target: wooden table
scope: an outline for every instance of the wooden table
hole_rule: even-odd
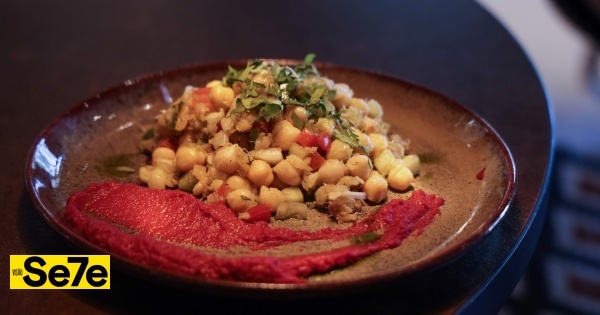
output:
[[[77,314],[159,312],[276,312],[395,313],[401,311],[447,313],[496,313],[512,291],[528,262],[535,247],[545,212],[544,203],[553,146],[551,117],[543,88],[527,57],[507,31],[476,3],[468,0],[446,1],[393,1],[381,2],[351,1],[195,1],[63,1],[59,3],[6,0],[0,6],[0,93],[2,101],[0,141],[2,186],[1,192],[0,249],[2,265],[7,268],[10,254],[72,254],[81,252],[52,230],[37,213],[24,188],[23,177],[26,155],[35,138],[53,119],[80,100],[107,87],[142,74],[187,64],[260,57],[302,59],[308,51],[316,53],[319,60],[372,70],[403,78],[428,87],[461,102],[491,123],[511,148],[518,169],[518,187],[515,201],[503,220],[488,237],[469,253],[428,275],[414,281],[413,289],[363,292],[357,295],[322,299],[283,301],[228,298],[173,288],[113,270],[110,291],[46,290],[9,290],[7,269],[0,273],[0,308],[3,313],[73,313]]]

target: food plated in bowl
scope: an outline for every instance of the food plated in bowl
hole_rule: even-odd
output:
[[[255,289],[278,288],[264,283],[283,283],[280,288],[306,290],[321,286],[335,287],[400,277],[434,267],[470,248],[500,220],[514,191],[514,166],[508,149],[490,126],[467,109],[431,91],[397,79],[358,70],[323,64],[315,68],[312,61],[278,61],[268,60],[198,66],[169,71],[133,81],[107,91],[76,106],[43,132],[31,151],[27,172],[28,189],[43,216],[62,234],[88,248],[111,254],[113,258],[138,271],[208,286]],[[370,194],[369,177],[378,175],[386,194]],[[359,156],[370,174],[352,174],[350,160]],[[377,136],[388,142],[375,155]],[[318,173],[321,166],[335,163],[334,171]],[[156,255],[139,256],[141,249],[149,250]],[[304,77],[298,67],[315,72]],[[152,153],[150,162],[140,148],[142,138],[142,149]],[[253,172],[252,164],[263,164],[259,172]],[[354,108],[364,108],[359,115],[351,115]],[[397,181],[394,173],[405,174]]]

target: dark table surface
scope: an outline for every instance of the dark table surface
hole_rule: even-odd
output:
[[[517,283],[533,252],[544,215],[544,199],[552,156],[552,134],[551,117],[543,88],[528,58],[507,31],[475,2],[465,0],[449,1],[389,1],[383,2],[335,1],[286,2],[282,1],[63,1],[59,3],[9,0],[0,2],[0,93],[3,101],[0,119],[1,184],[0,259],[6,269],[11,254],[72,254],[81,252],[58,234],[38,215],[25,189],[23,178],[26,154],[36,137],[53,119],[79,101],[105,88],[139,75],[188,64],[261,57],[302,59],[307,52],[317,53],[318,60],[378,71],[426,86],[462,103],[486,119],[506,141],[516,160],[518,186],[514,202],[501,222],[488,237],[471,251],[441,268],[414,279],[414,290],[375,290],[354,295],[320,299],[280,301],[224,297],[178,289],[113,270],[110,290],[9,290],[7,269],[1,273],[0,309],[2,313],[126,313],[171,311],[268,312],[289,311],[293,313],[308,312],[395,313],[399,311],[447,313],[496,313]]]

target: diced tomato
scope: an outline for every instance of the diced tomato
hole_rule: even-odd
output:
[[[192,102],[194,105],[201,104],[206,107],[207,107],[209,112],[211,112],[215,110],[214,106],[211,101],[210,98],[209,93],[210,95],[211,88],[206,87],[202,88],[195,88],[192,94]]]
[[[229,194],[230,190],[230,187],[225,183],[224,183],[215,191],[219,196],[224,197],[225,197]]]
[[[321,149],[325,151],[326,152],[328,152],[331,146],[331,136],[327,133],[323,131],[324,132],[321,132],[317,138],[317,143]]]
[[[309,156],[311,159],[310,165],[313,171],[319,169],[323,164],[325,160],[323,156],[316,152],[309,155]]]
[[[256,222],[261,221],[269,222],[271,217],[271,209],[267,206],[263,204],[259,204],[259,205],[254,206],[247,210],[248,215],[249,213],[249,218],[243,219],[247,222],[252,223]]]
[[[169,137],[161,140],[157,143],[157,147],[163,147],[171,149],[175,151],[177,150],[178,146],[178,139],[175,137]]]
[[[317,146],[317,136],[311,131],[305,128],[301,132],[298,136],[297,140],[296,141],[297,143],[304,147],[312,147]]]
[[[270,130],[270,126],[268,122],[264,119],[259,119],[254,122],[253,127],[257,128],[257,129],[266,134],[268,134]]]
[[[210,194],[207,198],[207,203],[212,204],[217,203],[226,204],[226,197],[229,193],[231,189],[230,188],[226,183],[223,183],[219,188]]]

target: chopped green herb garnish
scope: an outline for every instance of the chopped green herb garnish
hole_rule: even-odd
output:
[[[304,60],[304,64],[307,65],[313,64],[312,63],[313,61],[316,56],[317,55],[310,53],[312,54],[307,54],[307,55]]]
[[[244,88],[230,114],[238,114],[245,111],[258,111],[259,118],[268,121],[280,117],[283,113],[285,104],[304,107],[307,113],[307,118],[315,121],[321,118],[333,119],[336,124],[333,137],[347,143],[354,148],[361,148],[357,135],[351,131],[349,123],[342,119],[331,102],[335,96],[336,92],[325,85],[323,80],[316,80],[320,75],[313,63],[315,54],[309,54],[304,58],[304,63],[289,65],[281,65],[275,61],[269,63],[259,60],[247,63],[246,68],[239,70],[230,67],[224,81],[226,85],[231,86],[236,82],[240,82]],[[268,86],[254,80],[256,75],[263,76],[270,76],[273,80]],[[293,114],[292,118],[294,126],[300,129],[304,128],[304,124],[298,116]]]
[[[267,103],[260,109],[259,114],[259,118],[264,118],[267,122],[278,117],[282,114],[283,109],[282,105],[274,103]]]
[[[302,121],[295,112],[292,112],[291,116],[292,122],[293,120],[293,125],[297,128],[301,130],[304,126],[304,124]]]

